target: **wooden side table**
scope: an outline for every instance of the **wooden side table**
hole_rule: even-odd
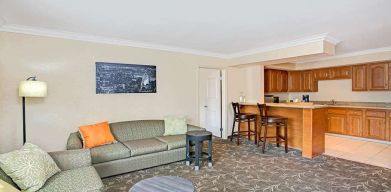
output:
[[[189,165],[193,159],[195,162],[195,171],[199,170],[199,164],[200,160],[204,160],[207,159],[208,161],[208,166],[212,168],[212,133],[208,131],[188,131],[186,135],[186,164]],[[204,141],[208,141],[208,151],[207,153],[202,151]],[[195,147],[195,151],[191,153],[190,146],[191,148],[191,143],[194,143]]]

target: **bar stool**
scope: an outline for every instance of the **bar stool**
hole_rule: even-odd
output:
[[[284,142],[285,147],[285,151],[287,154],[288,150],[288,139],[287,122],[287,118],[279,116],[268,116],[267,113],[267,109],[266,104],[261,104],[257,103],[258,108],[260,113],[260,124],[259,139],[258,146],[261,141],[263,142],[262,149],[262,153],[264,153],[265,152],[266,144],[268,138],[275,138],[276,140],[277,147],[279,147],[281,142]],[[268,127],[275,127],[276,129],[276,135],[274,136],[267,136],[267,131]],[[265,127],[263,134],[263,139],[260,138],[262,138],[261,134],[262,130],[262,127]],[[281,127],[283,127],[284,131],[284,135],[282,137],[281,132]]]
[[[240,104],[238,103],[232,102],[233,109],[234,113],[234,117],[232,131],[230,140],[232,141],[234,136],[236,135],[237,137],[237,145],[239,145],[239,140],[241,133],[247,133],[248,139],[250,140],[251,135],[254,135],[255,137],[255,144],[257,144],[257,140],[258,140],[256,117],[258,115],[251,113],[241,113],[240,110]],[[248,124],[248,130],[246,131],[240,131],[240,126],[241,122],[247,122]],[[235,127],[235,122],[238,122],[238,131],[236,132],[234,131]],[[251,126],[251,122],[254,122],[254,130],[253,132],[250,128]]]

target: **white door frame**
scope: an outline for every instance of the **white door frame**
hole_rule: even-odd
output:
[[[220,85],[221,90],[221,116],[221,121],[222,135],[221,135],[223,139],[227,139],[228,135],[227,122],[227,104],[226,106],[227,100],[227,74],[226,69],[216,68],[203,67],[199,67],[197,75],[197,107],[198,123],[200,126],[200,115],[201,115],[199,106],[200,102],[199,91],[199,72],[201,68],[206,69],[216,69],[220,71],[221,82],[220,80],[221,86]]]

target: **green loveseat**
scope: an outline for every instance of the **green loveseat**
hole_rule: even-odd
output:
[[[113,123],[110,124],[111,131],[118,142],[114,144],[105,145],[96,147],[90,149],[91,152],[92,164],[102,178],[147,168],[184,160],[186,156],[186,151],[185,146],[186,142],[186,138],[185,134],[181,135],[163,136],[165,129],[163,120],[139,120],[137,121],[129,121]],[[67,144],[67,149],[69,150],[82,149],[82,141],[78,132],[70,133]],[[205,130],[199,127],[198,126],[188,125],[188,131],[195,130]]]
[[[77,150],[67,151],[51,152],[49,153],[59,167],[61,172],[57,173],[47,180],[45,184],[38,192],[76,192],[74,191],[83,192],[97,192],[103,190],[103,184],[98,174],[94,168],[91,164],[91,158],[90,151],[86,149],[81,149]],[[11,178],[9,177],[0,169],[0,179],[10,184],[16,188],[18,188]]]

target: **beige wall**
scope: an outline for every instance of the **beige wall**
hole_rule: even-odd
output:
[[[239,102],[240,93],[242,92],[246,96],[247,102],[255,103],[258,102],[263,103],[264,87],[264,80],[263,76],[264,66],[262,65],[251,65],[244,67],[231,67],[227,68],[227,104],[226,102],[227,108],[227,124],[228,128],[227,130],[228,134],[226,135],[231,135],[233,119],[233,115],[232,102]]]
[[[0,147],[0,153],[14,149],[22,145],[22,121],[21,100],[18,96],[17,89],[20,81],[32,75],[37,75],[38,79],[48,83],[48,97],[43,99],[37,98],[29,98],[27,102],[27,129],[28,141],[35,143],[49,151],[64,149],[69,133],[77,131],[79,125],[88,124],[106,120],[111,122],[142,119],[161,119],[166,115],[186,115],[190,123],[198,124],[198,98],[197,87],[199,66],[218,67],[224,64],[224,60],[214,58],[162,51],[92,43],[52,38],[1,32],[0,37]],[[157,94],[105,94],[99,95],[95,94],[95,61],[102,61],[135,64],[148,64],[157,66]]]

